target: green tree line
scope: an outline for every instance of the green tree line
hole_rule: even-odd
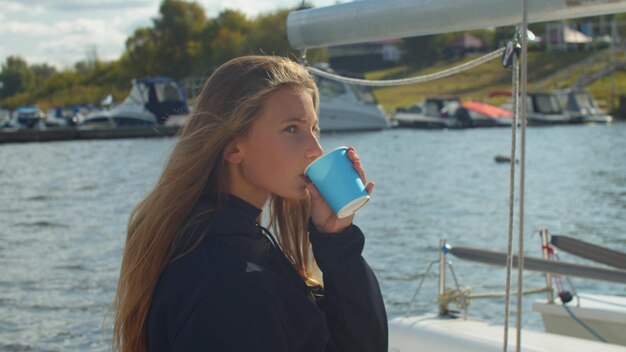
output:
[[[58,70],[47,64],[29,65],[22,57],[10,56],[1,64],[0,77],[0,106],[13,109],[25,105],[38,104],[42,109],[53,105],[96,104],[110,93],[116,102],[126,97],[132,78],[150,76],[169,76],[179,80],[189,77],[207,77],[215,67],[234,57],[249,54],[273,54],[297,58],[299,54],[289,46],[286,34],[286,18],[289,12],[296,9],[283,9],[249,18],[244,13],[227,9],[211,19],[197,2],[180,0],[163,0],[160,5],[159,13],[152,21],[151,26],[138,29],[126,39],[124,52],[117,60],[106,62],[97,60],[77,62],[72,69]],[[442,48],[458,32],[404,39],[402,64],[414,67],[426,67],[445,58]],[[513,36],[514,27],[504,27],[493,30],[479,30],[471,32],[494,49]],[[325,49],[308,50],[309,62],[328,61]],[[540,36],[544,25],[538,24],[530,27]]]
[[[150,27],[139,28],[126,40],[124,52],[119,59],[109,62],[98,61],[76,63],[72,69],[58,70],[47,64],[30,65],[21,57],[11,56],[1,65],[0,78],[0,106],[13,109],[24,105],[37,104],[41,107],[90,103],[95,104],[108,94],[112,94],[115,101],[119,101],[126,96],[133,78],[149,76],[169,76],[179,80],[194,76],[208,76],[214,68],[234,57],[249,54],[273,54],[297,58],[298,53],[289,46],[286,35],[286,18],[291,9],[285,9],[248,18],[244,13],[233,10],[225,10],[214,18],[208,18],[203,8],[196,2],[177,0],[164,0],[160,5],[158,16],[154,18]],[[323,51],[314,51],[311,55],[323,58]]]

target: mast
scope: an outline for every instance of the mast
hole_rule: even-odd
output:
[[[357,1],[323,7],[291,12],[287,19],[287,34],[290,45],[296,49],[304,49],[396,38],[478,29],[501,26],[516,25],[520,23],[519,0],[397,0],[375,1]],[[528,3],[528,22],[533,23],[564,19],[594,16],[613,13],[626,12],[626,0],[535,0]]]

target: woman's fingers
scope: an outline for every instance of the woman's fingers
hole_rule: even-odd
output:
[[[348,147],[348,155],[349,159],[353,162],[353,165],[364,185],[365,183],[366,185],[366,175],[364,169],[358,156],[354,148],[355,147]]]
[[[307,188],[308,188],[312,203],[312,209],[311,218],[315,227],[322,232],[333,233],[339,232],[341,231],[351,224],[355,214],[339,219],[326,202],[312,182],[307,182]],[[365,186],[365,189],[368,194],[372,194],[375,185],[374,182],[367,182],[366,174],[359,157],[354,147],[348,147],[348,158],[352,163],[355,170]]]

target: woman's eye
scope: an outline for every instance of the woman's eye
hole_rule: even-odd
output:
[[[283,130],[290,133],[296,133],[297,131],[297,126],[293,125],[291,125],[287,127]]]

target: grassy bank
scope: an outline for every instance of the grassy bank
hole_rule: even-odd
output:
[[[389,114],[398,107],[410,105],[421,101],[427,97],[442,95],[455,95],[464,100],[475,99],[500,104],[505,99],[501,97],[489,98],[489,93],[501,89],[511,89],[512,71],[501,66],[500,60],[497,59],[456,75],[424,83],[374,89],[374,95]],[[529,91],[536,91],[566,88],[583,77],[598,71],[605,67],[609,56],[608,50],[603,52],[585,51],[563,52],[544,52],[534,51],[528,53],[528,73]],[[626,73],[619,71],[614,74],[597,81],[587,87],[606,110],[617,109],[618,96],[626,93]],[[440,63],[428,68],[419,70],[408,66],[402,66],[366,73],[366,79],[392,79],[419,76],[453,67],[476,57],[472,56],[458,61]],[[622,51],[615,56],[616,60],[623,60],[625,56]],[[613,109],[609,107],[613,90]]]

